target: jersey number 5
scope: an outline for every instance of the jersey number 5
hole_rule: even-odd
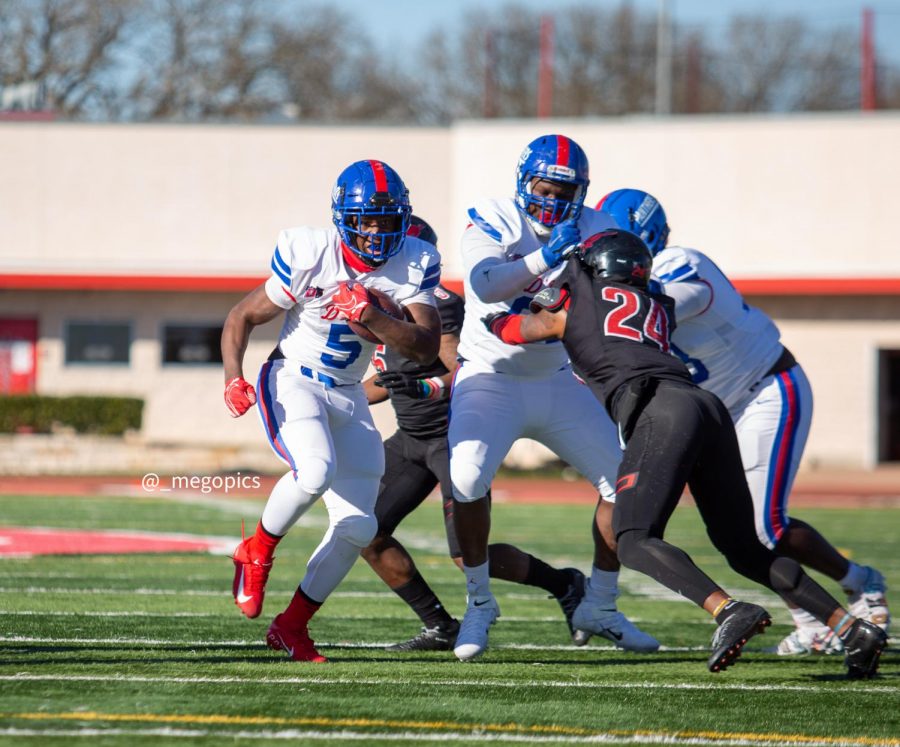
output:
[[[341,355],[339,357],[330,353],[323,353],[320,358],[325,365],[333,368],[342,369],[346,368],[354,362],[360,355],[362,351],[362,345],[355,334],[347,324],[335,323],[331,325],[326,346],[332,351]],[[343,337],[356,338],[348,340],[340,339]]]
[[[648,297],[650,307],[641,329],[630,326],[626,323],[638,316],[641,307],[639,295],[632,291],[605,285],[602,290],[603,300],[619,304],[608,313],[604,321],[604,335],[619,337],[643,343],[647,338],[655,343],[663,352],[669,353],[668,318],[662,306],[654,299]]]

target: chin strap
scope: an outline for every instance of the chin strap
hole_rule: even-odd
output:
[[[365,262],[359,255],[354,252],[342,241],[341,244],[342,255],[345,263],[358,273],[367,273],[377,269],[378,265],[371,265]]]

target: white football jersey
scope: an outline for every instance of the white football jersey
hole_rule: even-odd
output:
[[[495,312],[529,313],[528,306],[533,297],[563,271],[564,263],[527,283],[513,295],[497,302],[485,303],[473,292],[471,279],[474,272],[485,274],[484,261],[513,262],[540,250],[543,244],[512,198],[478,201],[468,212],[470,223],[463,235],[461,245],[464,274],[466,313],[460,337],[458,352],[462,358],[476,362],[490,370],[521,376],[545,377],[568,364],[568,356],[560,340],[516,345],[506,344],[488,331],[480,319]],[[584,207],[577,223],[583,239],[601,231],[617,227],[615,220],[606,214]]]
[[[702,284],[706,288],[698,288],[709,300],[707,305],[692,316],[683,316],[676,297],[675,317],[678,324],[672,336],[672,350],[688,365],[695,383],[717,395],[729,409],[741,403],[749,396],[749,389],[765,375],[778,359],[783,349],[778,328],[764,312],[747,304],[725,275],[707,256],[693,249],[669,246],[655,256],[653,266],[654,274],[668,292],[673,284]]]
[[[331,302],[340,282],[352,280],[384,292],[402,306],[418,303],[435,306],[433,291],[440,281],[440,256],[433,245],[411,236],[406,237],[400,252],[387,260],[382,266],[369,272],[359,273],[347,266],[342,257],[340,235],[335,227],[321,228],[297,227],[280,232],[271,262],[271,274],[265,286],[270,301],[287,310],[278,344],[286,359],[331,377],[339,384],[358,383],[365,373],[376,345],[356,335],[345,319],[340,319]]]

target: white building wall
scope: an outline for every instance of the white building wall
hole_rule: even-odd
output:
[[[136,126],[0,123],[0,272],[265,275],[276,232],[287,225],[328,223],[331,184],[341,169],[356,158],[379,157],[396,167],[410,187],[415,209],[438,230],[447,278],[460,277],[456,248],[468,205],[476,196],[512,194],[516,159],[525,142],[544,132],[563,131],[582,144],[592,159],[591,205],[610,189],[631,185],[648,189],[663,199],[673,226],[672,240],[706,250],[734,278],[900,277],[900,254],[891,239],[896,233],[895,199],[900,187],[900,114],[882,113],[867,115],[559,121],[464,122],[445,129],[200,126]],[[0,315],[40,317],[38,391],[49,394],[104,392],[145,396],[145,435],[149,440],[240,443],[262,438],[254,418],[231,421],[221,403],[222,376],[217,367],[177,368],[160,365],[159,330],[165,321],[221,321],[240,294],[206,293],[4,291],[0,280]],[[813,382],[817,403],[806,463],[870,466],[876,458],[876,358],[879,347],[900,349],[900,312],[896,299],[851,300],[807,299],[807,315],[771,297],[767,305]],[[67,319],[134,319],[131,367],[67,367],[63,361],[62,326]],[[251,377],[274,344],[277,324],[253,334],[246,370]],[[374,410],[386,432],[394,427],[389,406]]]

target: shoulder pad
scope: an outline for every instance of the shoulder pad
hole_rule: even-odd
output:
[[[477,227],[484,235],[505,246],[513,244],[520,240],[522,236],[522,216],[512,198],[503,200],[485,199],[476,201],[468,211],[469,225]]]
[[[537,313],[542,310],[546,310],[556,314],[563,307],[569,294],[564,289],[553,287],[546,287],[537,294],[531,301],[529,305],[529,310],[533,313]]]
[[[679,247],[675,246],[665,248],[654,257],[653,270],[654,274],[662,284],[694,279],[698,277],[697,265],[699,259],[696,252]]]

